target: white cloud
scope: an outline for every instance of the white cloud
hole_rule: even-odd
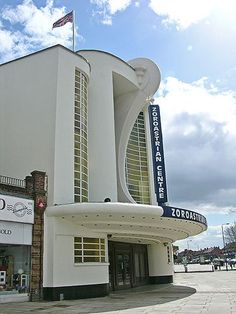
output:
[[[220,204],[217,204],[218,201],[220,197],[218,197],[218,199],[214,199],[215,202],[211,201],[207,202],[202,202],[201,198],[197,200],[188,200],[190,201],[185,200],[178,202],[173,201],[170,205],[174,205],[175,207],[189,209],[193,211],[199,212],[203,215],[206,216],[209,214],[225,215],[228,214],[234,214],[236,207],[228,206],[220,206]],[[227,194],[232,192],[231,190],[226,192],[228,193]],[[235,189],[231,189],[234,191],[235,192]],[[234,195],[234,201],[235,199],[235,194]],[[168,182],[168,178],[167,176],[167,180]]]
[[[179,250],[182,251],[189,248],[190,250],[194,250],[195,251],[204,248],[215,247],[213,246],[223,248],[223,247],[222,223],[225,226],[223,227],[224,232],[226,228],[228,223],[223,222],[220,224],[212,225],[208,226],[208,229],[204,232],[196,236],[190,237],[186,239],[177,241],[174,244],[179,246]],[[226,222],[229,217],[225,216],[224,218],[222,215],[222,219],[226,219]],[[228,224],[233,225],[233,220],[232,223]]]
[[[1,30],[0,28],[0,44],[1,42],[0,49],[0,53],[7,51],[9,51],[13,48],[15,39],[14,41],[12,34],[10,33],[12,32]]]
[[[174,244],[179,246],[179,250],[182,251],[186,249],[188,249],[196,251],[204,248],[218,246],[221,248],[223,247],[222,235],[221,230],[221,225],[212,225],[207,227],[209,228],[204,232],[196,236],[187,238],[187,239],[176,241]]]
[[[201,78],[201,79],[190,84],[181,81],[174,77],[169,77],[161,83],[159,92],[158,103],[162,106],[163,118],[165,121],[165,128],[169,133],[172,122],[175,116],[180,113],[183,112],[187,113],[191,115],[201,114],[216,122],[223,124],[223,128],[224,132],[234,135],[236,135],[236,96],[234,92],[230,90],[222,92],[213,85],[209,83],[206,77]]]
[[[193,46],[192,45],[188,45],[187,48],[188,51],[192,51],[193,50]]]
[[[48,0],[45,6],[38,8],[32,0],[24,0],[22,3],[14,7],[12,6],[7,6],[2,9],[0,19],[1,17],[0,28],[0,38],[1,44],[0,51],[3,56],[1,60],[3,62],[23,55],[34,50],[54,45],[59,43],[68,47],[71,47],[72,39],[72,32],[71,23],[67,23],[65,26],[52,30],[52,24],[67,13],[65,7],[59,8],[55,8],[53,5],[53,0]],[[4,29],[4,23],[8,22],[8,29]]]
[[[210,18],[213,14],[217,14],[219,20],[223,23],[235,22],[235,16],[236,4],[234,0],[190,0],[149,0],[148,5],[157,15],[163,17],[163,24],[168,25],[175,25],[178,30],[183,30],[202,21],[209,25],[210,22]],[[99,15],[102,20],[102,23],[110,25],[112,24],[112,19],[113,15],[120,11],[123,11],[129,7],[133,3],[135,7],[140,7],[140,1],[130,0],[89,0],[92,4],[96,5],[98,9],[95,11],[95,15]]]
[[[90,0],[91,3],[96,5],[98,7],[98,11],[94,12],[97,14],[101,16],[103,24],[112,25],[112,16],[118,12],[118,11],[122,11],[124,10],[131,4],[132,0],[118,0],[120,1],[114,0]],[[135,5],[137,5],[136,2]]]
[[[200,22],[201,21],[205,20],[209,17],[214,13],[218,13],[223,19],[225,16],[230,17],[236,8],[236,4],[234,0],[227,0],[223,1],[219,0],[174,0],[150,0],[149,7],[158,15],[164,17],[163,23],[168,25],[172,24],[176,25],[176,29],[182,30],[187,28],[192,25]]]
[[[118,0],[120,1],[114,0],[108,0],[109,10],[112,15],[119,11],[123,11],[124,10],[131,4],[131,0]]]
[[[191,24],[198,23],[199,21],[208,17],[212,11],[214,7],[216,0],[191,0],[193,1],[185,0],[178,0],[174,1],[170,0],[151,0],[149,5],[152,10],[157,14],[165,17],[164,23],[169,24],[176,24],[179,29],[184,29],[190,26]]]
[[[236,172],[235,168],[236,152],[236,96],[234,92],[230,90],[222,92],[212,84],[204,77],[197,81],[190,83],[183,82],[174,77],[168,77],[160,86],[159,96],[155,101],[160,105],[162,121],[163,138],[164,142],[169,202],[174,206],[200,211],[202,214],[213,212],[220,214],[236,212]]]

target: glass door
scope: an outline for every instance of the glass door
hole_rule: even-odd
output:
[[[120,252],[116,254],[116,283],[118,287],[116,288],[119,288],[131,286],[131,277],[130,260],[130,256],[129,252]]]
[[[141,248],[137,248],[137,246],[134,250],[134,285],[136,286],[148,283],[148,277],[147,260],[145,248],[139,247]]]
[[[148,275],[147,250],[146,245],[115,242],[109,241],[109,264],[110,262],[109,271],[109,281],[111,290],[115,290],[134,287],[148,283],[149,276]]]

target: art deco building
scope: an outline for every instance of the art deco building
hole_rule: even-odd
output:
[[[126,62],[115,56],[103,51],[85,50],[74,53],[64,47],[57,45],[0,66],[0,167],[2,176],[22,178],[28,173],[36,169],[46,172],[48,179],[48,202],[44,219],[43,289],[45,299],[54,300],[106,295],[111,290],[133,287],[148,283],[167,283],[173,281],[173,268],[172,245],[174,241],[198,234],[207,229],[205,217],[193,211],[166,206],[167,196],[161,137],[161,129],[158,107],[153,105],[151,100],[160,85],[160,71],[155,63],[145,58],[139,58]]]

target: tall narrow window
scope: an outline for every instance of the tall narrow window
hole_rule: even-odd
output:
[[[167,256],[168,264],[171,263],[171,259],[170,248],[168,244],[167,249]]]
[[[87,108],[88,100],[88,81],[86,76],[81,72],[77,69],[75,69],[75,93],[74,116],[74,202],[84,202],[88,201],[88,136],[87,132],[88,124],[87,126],[88,116]]]
[[[141,111],[135,123],[130,136],[127,148],[126,157],[126,180],[129,192],[133,198],[137,203],[146,204],[150,204],[149,180],[148,173],[148,168],[146,146],[145,130],[144,119],[144,115]]]

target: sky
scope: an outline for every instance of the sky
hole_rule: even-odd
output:
[[[162,122],[169,205],[194,210],[204,215],[208,222],[208,230],[197,236],[176,242],[181,250],[187,248],[194,250],[201,248],[216,246],[223,247],[222,228],[227,228],[226,223],[233,224],[236,220],[236,45],[236,2],[231,0],[72,0],[0,0],[0,64],[59,43],[72,49],[72,26],[69,22],[63,27],[52,29],[52,24],[71,10],[76,11],[76,50],[85,49],[93,49],[104,50],[118,56],[126,61],[139,57],[151,58],[160,68],[162,79],[160,87],[155,96],[155,103],[160,105]]]

